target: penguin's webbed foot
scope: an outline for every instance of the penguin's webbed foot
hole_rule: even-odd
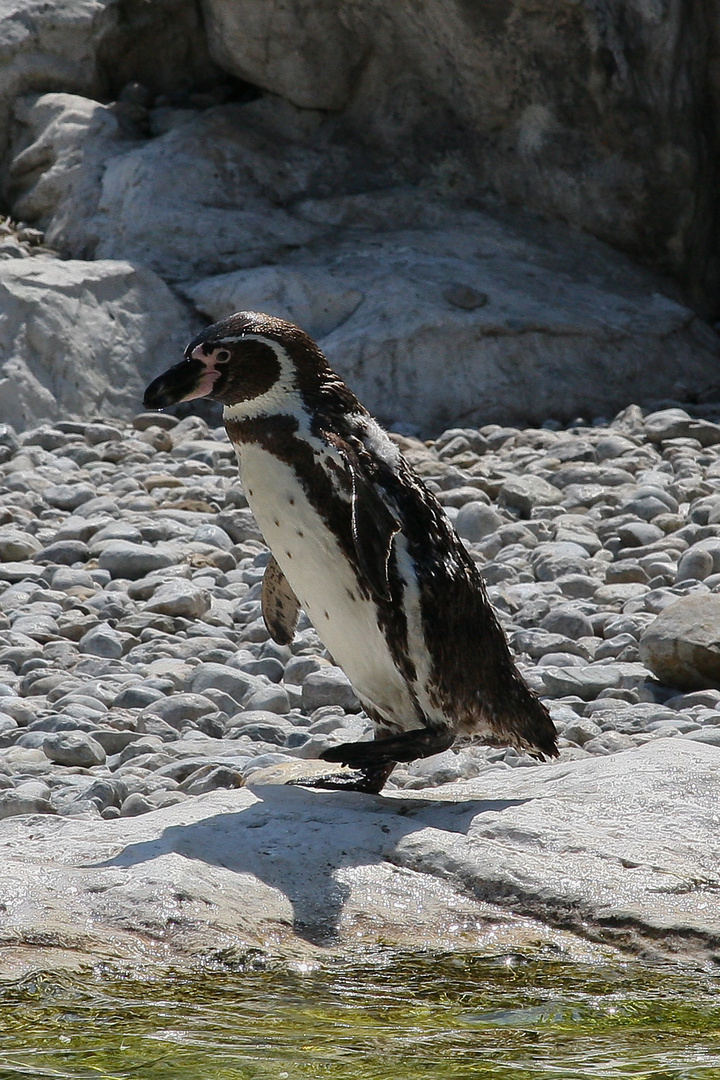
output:
[[[390,762],[383,765],[364,768],[353,775],[344,775],[338,773],[321,776],[295,779],[288,781],[288,785],[334,790],[353,791],[376,794],[380,792],[390,774],[394,768],[395,762]]]
[[[435,755],[449,748],[455,740],[455,734],[446,729],[436,730],[422,728],[408,731],[396,736],[368,741],[351,742],[328,748],[319,755],[322,760],[341,763],[352,768],[366,770],[379,767],[385,764],[410,761]]]

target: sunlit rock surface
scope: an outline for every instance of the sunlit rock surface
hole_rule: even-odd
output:
[[[335,950],[384,944],[457,949],[524,948],[542,941],[577,950],[582,938],[649,954],[712,957],[720,948],[720,916],[714,900],[720,856],[717,797],[720,748],[682,741],[661,740],[640,749],[610,757],[488,775],[432,791],[375,797],[282,786],[282,773],[255,773],[251,788],[213,793],[139,817],[112,821],[27,817],[0,822],[2,938],[6,969],[29,962],[57,964],[62,956],[187,966],[219,954],[241,956],[249,949],[293,957],[326,955]]]

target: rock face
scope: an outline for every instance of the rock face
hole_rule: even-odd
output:
[[[432,0],[418,9],[379,0],[349,8],[327,0],[291,0],[280,9],[250,0],[202,0],[211,52],[220,67],[302,107],[338,112],[345,127],[415,174],[435,168],[451,183],[465,183],[477,194],[491,191],[507,201],[539,209],[696,282],[699,292],[711,286],[716,274],[710,264],[719,239],[709,227],[716,170],[709,147],[716,143],[717,90],[712,88],[711,63],[717,48],[717,12],[687,6],[604,1],[574,5],[561,0],[529,7],[523,0],[471,5],[461,0]]]
[[[0,261],[0,304],[4,313],[0,325],[0,420],[21,428],[43,419],[64,420],[79,416],[124,415],[136,411],[145,383],[155,372],[161,356],[169,363],[175,362],[187,340],[193,323],[175,297],[153,271],[118,261],[81,262],[40,258]]]
[[[0,180],[13,216],[31,226],[0,242],[0,261],[23,260],[44,239],[65,258],[111,260],[152,269],[210,319],[250,307],[289,317],[313,334],[365,403],[384,421],[410,424],[427,436],[448,425],[604,416],[633,402],[714,400],[718,394],[718,337],[678,300],[676,286],[639,270],[601,240],[680,281],[694,310],[714,313],[718,239],[710,208],[716,183],[716,95],[709,73],[714,34],[687,5],[662,11],[651,4],[570,4],[560,0],[530,12],[524,0],[470,6],[463,0],[432,0],[416,12],[378,0],[349,9],[323,0],[289,0],[279,8],[247,0],[74,1],[58,4],[6,4],[0,26],[0,126],[11,145],[0,144]],[[42,372],[40,400],[54,395],[50,373]],[[25,421],[53,414],[42,411],[19,413]],[[555,224],[531,216],[538,209]]]
[[[718,241],[712,210],[717,178],[717,90],[712,67],[718,46],[715,7],[598,0],[591,5],[555,0],[540,6],[516,0],[477,5],[460,0],[431,0],[417,9],[380,0],[350,7],[327,0],[290,0],[279,7],[252,0],[63,0],[11,0],[3,5],[0,42],[0,132],[7,132],[7,104],[23,94],[50,91],[78,93],[101,100],[116,97],[124,84],[137,79],[153,92],[201,87],[224,74],[245,80],[302,109],[328,113],[339,140],[385,162],[396,175],[412,180],[432,174],[445,186],[481,198],[489,194],[570,222],[684,280],[698,299],[712,305]]]
[[[299,323],[318,336],[331,362],[369,408],[387,422],[410,422],[432,435],[461,417],[466,424],[480,423],[484,420],[539,422],[548,416],[607,415],[631,400],[682,393],[678,373],[686,386],[712,385],[717,377],[718,338],[685,308],[654,291],[649,280],[601,245],[566,232],[560,254],[553,231],[522,236],[514,226],[480,213],[445,211],[445,223],[432,222],[442,208],[419,209],[417,196],[398,192],[393,195],[311,203],[315,221],[352,217],[353,225],[335,232],[335,238],[286,258],[283,265],[244,270],[205,279],[182,290],[213,321],[242,308],[267,311]],[[383,230],[371,235],[356,226],[368,212]],[[400,230],[391,226],[403,217],[415,218],[414,227]]]
[[[689,309],[659,293],[655,280],[600,243],[560,226],[548,226],[517,215],[490,216],[441,197],[437,184],[403,185],[359,195],[349,193],[359,184],[377,186],[379,178],[338,140],[334,125],[320,113],[303,111],[277,98],[217,106],[203,112],[154,110],[155,120],[170,126],[154,138],[130,137],[111,107],[70,94],[46,94],[18,101],[15,111],[21,127],[8,177],[16,214],[43,226],[49,243],[74,257],[128,260],[143,264],[177,285],[203,315],[216,321],[241,308],[262,310],[297,322],[321,341],[331,360],[369,408],[387,422],[412,423],[429,435],[462,417],[465,423],[524,421],[613,413],[629,401],[683,396],[689,389],[706,389],[717,383],[719,340]]]
[[[77,961],[89,955],[177,966],[192,964],[220,949],[242,954],[249,947],[289,957],[378,942],[451,949],[479,948],[499,939],[518,948],[532,938],[564,944],[563,931],[652,955],[711,956],[720,946],[720,918],[708,895],[718,888],[717,781],[720,747],[661,739],[652,746],[607,758],[485,777],[415,796],[368,797],[277,786],[257,773],[248,788],[213,792],[142,816],[110,821],[50,818],[6,819],[0,825],[3,866],[0,900],[7,904],[2,935],[18,957],[37,941],[53,941],[47,962],[58,964],[58,948],[74,949]],[[33,956],[36,967],[44,962],[36,946]],[[159,942],[150,953],[147,940]]]
[[[168,131],[151,140],[128,137],[109,107],[69,94],[49,94],[21,100],[15,110],[24,130],[8,174],[15,215],[44,224],[49,241],[74,256],[138,260],[173,281],[274,259],[328,230],[290,213],[288,206],[300,196],[320,191],[325,168],[335,174],[339,163],[326,148],[317,113],[305,118],[298,110],[279,101],[219,106],[203,112],[181,110]],[[284,141],[282,160],[278,162],[277,145]]]
[[[0,153],[4,152],[7,133],[8,105],[19,95],[46,89],[78,92],[100,97],[112,95],[129,80],[138,79],[155,90],[169,89],[182,84],[182,71],[189,80],[206,78],[216,70],[209,58],[200,24],[199,12],[194,0],[156,0],[151,4],[113,0],[64,0],[58,3],[48,3],[44,0],[6,0],[2,7],[0,27]]]
[[[708,688],[720,688],[720,595],[691,595],[678,600],[665,609],[644,632],[639,643],[640,658],[664,684],[686,690],[698,690]]]

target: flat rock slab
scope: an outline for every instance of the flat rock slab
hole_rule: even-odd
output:
[[[136,818],[107,821],[30,816],[0,821],[0,912],[0,973],[108,960],[140,965],[188,967],[257,950],[276,956],[304,958],[378,945],[494,951],[552,943],[578,955],[589,941],[649,954],[708,958],[720,955],[720,806],[718,799],[720,748],[688,741],[660,740],[611,757],[496,773],[408,797],[401,795],[373,796],[289,787],[256,773],[249,788],[213,793]]]

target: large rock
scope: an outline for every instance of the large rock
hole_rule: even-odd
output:
[[[0,881],[4,941],[14,943],[13,963],[38,968],[70,962],[81,963],[93,957],[181,967],[193,965],[220,949],[242,955],[248,947],[286,956],[328,955],[328,950],[392,945],[452,949],[524,948],[532,940],[568,947],[583,937],[650,955],[673,954],[707,960],[720,949],[720,914],[713,900],[720,856],[717,816],[718,747],[685,740],[659,740],[639,749],[602,758],[495,773],[430,791],[374,797],[272,785],[272,775],[254,773],[247,788],[219,791],[133,818],[111,821],[65,818],[10,818],[0,823],[3,872]],[[162,941],[162,947],[148,952],[147,940]],[[307,772],[311,762],[294,763]]]
[[[331,359],[369,407],[387,421],[414,422],[430,434],[463,416],[465,424],[614,413],[628,401],[679,395],[717,382],[718,338],[686,308],[662,295],[655,280],[600,243],[562,226],[547,226],[524,217],[491,217],[439,198],[434,186],[401,186],[363,195],[341,194],[359,182],[352,154],[336,146],[329,121],[274,98],[212,108],[201,114],[184,114],[165,134],[150,140],[129,139],[110,107],[69,94],[48,94],[20,101],[16,111],[25,128],[10,170],[17,215],[45,227],[48,241],[73,256],[133,259],[184,285],[183,290],[202,313],[215,320],[249,307],[292,319],[321,340]],[[378,183],[365,169],[366,184]]]
[[[590,4],[554,0],[529,6],[526,0],[476,4],[461,0],[431,0],[419,6],[380,0],[346,6],[330,0],[288,0],[280,6],[249,0],[202,0],[212,57],[226,70],[306,108],[340,111],[346,127],[367,143],[379,147],[405,171],[432,169],[450,185],[462,185],[477,195],[492,191],[510,202],[542,210],[695,281],[700,289],[712,290],[717,272],[712,264],[719,237],[708,225],[714,200],[717,93],[712,67],[717,49],[717,7],[597,0]]]
[[[137,79],[153,91],[184,87],[186,103],[216,78],[220,69],[279,96],[311,117],[326,114],[337,145],[355,146],[356,191],[373,187],[372,172],[409,179],[432,176],[438,187],[476,198],[495,197],[570,222],[686,281],[697,299],[712,306],[717,280],[718,229],[710,225],[716,184],[718,83],[713,74],[718,44],[715,6],[596,0],[591,5],[557,0],[528,7],[527,0],[472,4],[464,0],[429,0],[420,7],[377,0],[347,6],[327,0],[288,0],[281,5],[245,0],[67,0],[5,0],[0,15],[0,133],[8,132],[7,103],[25,93],[66,90],[109,101],[127,81]],[[210,167],[198,183],[213,181],[205,209],[221,209]],[[294,172],[293,157],[284,160],[285,139],[278,138],[280,171]],[[337,181],[337,169],[330,158],[323,169],[329,185]],[[219,155],[221,189],[230,173]]]
[[[681,384],[703,387],[717,381],[719,339],[686,308],[655,291],[653,281],[603,245],[558,227],[521,231],[522,224],[432,204],[421,207],[417,195],[398,191],[380,196],[306,201],[300,212],[336,227],[336,239],[288,256],[282,264],[215,276],[183,288],[199,310],[215,321],[240,308],[262,310],[296,321],[319,338],[330,361],[372,411],[387,423],[413,421],[428,435],[445,429],[461,416],[464,425],[513,421],[532,424],[553,416],[567,421],[578,415],[611,415],[630,401],[682,394]],[[357,229],[361,220],[376,231],[371,235]],[[393,228],[404,220],[415,220],[415,228]]]
[[[79,262],[37,257],[0,262],[0,306],[4,314],[0,322],[0,420],[19,428],[42,421],[101,415],[130,417],[137,411],[145,385],[164,364],[176,363],[192,330],[192,321],[177,299],[152,271],[123,262]]]
[[[15,217],[43,226],[47,242],[75,258],[93,258],[99,239],[98,207],[103,171],[109,158],[133,148],[135,141],[124,135],[111,108],[91,99],[67,93],[53,93],[17,99],[13,109],[22,133],[15,145],[5,186],[13,202]]]
[[[154,0],[153,4],[123,0],[64,0],[55,4],[42,0],[4,0],[0,14],[0,157],[6,148],[8,107],[17,96],[40,90],[65,90],[104,98],[130,80],[138,80],[155,90],[168,90],[182,85],[187,80],[206,79],[217,71],[209,58],[196,0]]]
[[[640,656],[643,662],[665,684],[685,690],[695,690],[707,688],[720,688],[720,596],[703,592],[681,598],[664,609],[642,634],[639,644]]]
[[[310,222],[291,212],[290,206],[303,196],[329,190],[348,172],[347,154],[328,147],[323,118],[318,114],[307,115],[277,99],[219,106],[200,113],[180,113],[181,122],[153,140],[132,140],[122,131],[111,108],[70,94],[48,94],[21,100],[15,110],[22,129],[9,170],[9,189],[15,215],[44,227],[48,241],[73,257],[119,258],[139,261],[171,280],[182,280],[273,260],[329,231],[328,224]]]

